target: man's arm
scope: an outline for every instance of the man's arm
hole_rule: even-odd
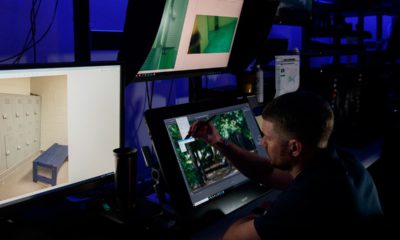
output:
[[[189,133],[193,137],[202,139],[209,144],[210,144],[217,148],[224,156],[228,158],[231,163],[243,174],[249,178],[270,187],[281,189],[285,188],[293,181],[292,177],[288,172],[273,168],[269,160],[254,153],[240,147],[233,143],[222,138],[215,126],[210,123],[203,121],[197,121],[191,127]]]
[[[213,144],[213,146],[223,153],[236,168],[243,174],[249,178],[264,185],[278,189],[284,189],[292,182],[293,178],[287,171],[283,171],[272,167],[269,159],[262,157],[255,153],[242,148],[232,142],[228,141],[219,141]]]
[[[225,233],[223,237],[223,240],[245,239],[248,240],[256,240],[260,239],[260,238],[254,226],[254,217],[255,216],[252,215],[245,217],[238,220],[231,225]]]

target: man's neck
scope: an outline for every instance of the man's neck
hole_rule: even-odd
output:
[[[327,148],[321,149],[317,148],[319,149],[314,149],[306,151],[303,151],[301,155],[296,159],[295,163],[291,169],[290,168],[289,172],[293,178],[295,178],[302,172],[304,168],[311,164],[314,164],[315,161],[318,161],[320,155],[326,152]]]

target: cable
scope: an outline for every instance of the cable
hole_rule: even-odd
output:
[[[54,7],[53,12],[52,18],[50,23],[48,27],[44,33],[39,37],[37,41],[33,42],[29,41],[31,44],[25,47],[18,53],[14,55],[4,59],[0,60],[0,63],[2,63],[10,60],[15,58],[19,58],[20,59],[24,53],[25,53],[29,50],[34,47],[44,39],[47,35],[54,23],[57,10],[59,2],[59,0],[57,0]],[[30,32],[32,31],[30,28]],[[36,13],[37,15],[37,12]]]
[[[147,100],[149,109],[151,109],[151,101],[149,92],[148,79],[146,79],[145,82],[145,86],[146,90],[145,88],[145,93]]]
[[[27,35],[26,35],[22,50],[23,49],[26,49],[34,40],[37,37],[31,37],[31,35],[35,35],[36,31],[36,21],[35,19],[37,15],[39,8],[37,8],[35,7],[36,3],[36,0],[32,0],[32,4],[30,12],[30,28]],[[13,62],[13,64],[18,64],[23,55],[23,52],[21,51],[18,56],[17,55],[15,59]],[[36,12],[35,10],[36,8]]]
[[[31,23],[31,38],[33,43],[37,42],[36,41],[36,18],[42,1],[41,0],[39,1],[39,5],[36,7],[37,0],[32,0],[31,19],[30,17]],[[37,61],[37,51],[36,44],[34,44],[33,47],[33,62],[36,63]]]
[[[30,42],[31,41],[30,36],[31,32],[30,30],[26,36],[23,47],[24,50]],[[14,64],[19,63],[20,60],[23,55],[23,54],[21,51],[15,58],[14,62],[12,63]]]
[[[151,93],[149,93],[149,89],[148,82],[150,82],[146,79],[145,83],[146,89],[145,94],[146,92],[146,96],[148,100],[148,108],[151,109],[152,109],[152,104],[154,96],[154,81],[151,81]]]
[[[172,90],[174,85],[175,79],[171,79],[173,80],[170,80],[170,86],[168,95],[167,99],[166,106],[169,106],[170,99],[172,94]]]
[[[47,29],[37,41],[32,42],[32,40],[28,42],[32,44],[27,46],[24,45],[24,46],[23,50],[19,53],[6,59],[1,60],[0,63],[6,61],[7,61],[15,57],[17,57],[17,59],[13,62],[15,63],[19,63],[20,58],[22,57],[24,53],[31,49],[32,47],[36,48],[36,45],[44,39],[44,37],[46,37],[51,28],[54,23],[55,17],[56,15],[59,2],[59,0],[57,0],[55,5],[54,8],[52,18],[50,23]],[[39,6],[34,14],[35,19],[38,13],[39,9],[41,2],[40,0]],[[32,24],[31,27],[30,33],[32,33]]]
[[[134,139],[137,139],[137,142],[139,142],[138,135],[139,127],[140,129],[144,116],[142,115],[138,124],[135,131]],[[143,106],[141,111],[139,111],[143,113],[145,111],[147,100],[147,99],[145,96]]]
[[[151,81],[151,93],[150,98],[151,102],[149,104],[149,109],[152,109],[152,105],[154,96],[154,91],[155,85],[154,81]]]

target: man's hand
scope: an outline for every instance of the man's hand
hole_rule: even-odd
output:
[[[188,136],[192,136],[192,137],[204,140],[207,143],[212,145],[220,141],[221,141],[222,138],[218,131],[212,123],[207,121],[198,120],[193,123],[190,128],[188,134]]]

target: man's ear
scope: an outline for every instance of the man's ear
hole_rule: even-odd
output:
[[[295,139],[291,139],[288,144],[289,148],[289,149],[291,156],[296,157],[298,157],[300,154],[302,150],[302,143]]]

